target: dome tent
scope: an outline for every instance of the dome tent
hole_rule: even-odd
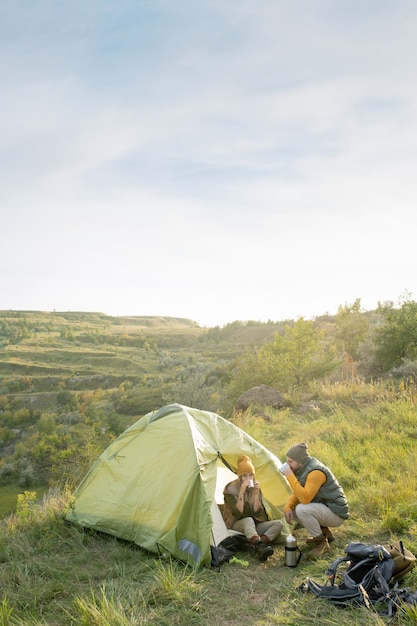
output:
[[[237,477],[230,470],[236,471],[238,457],[242,454],[250,455],[255,466],[256,476],[261,484],[267,511],[270,518],[283,518],[283,507],[291,491],[286,480],[279,471],[280,461],[266,448],[231,422],[214,413],[175,404],[171,404],[145,415],[113,441],[93,465],[75,491],[65,518],[67,523],[102,532],[130,541],[151,552],[169,554],[180,560],[196,565],[209,565],[212,561],[214,548],[232,533],[225,527],[218,505],[223,502],[222,490],[225,484]],[[284,520],[283,539],[288,533],[288,528]]]

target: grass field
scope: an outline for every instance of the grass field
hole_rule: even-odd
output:
[[[308,575],[323,584],[327,565],[342,554],[348,540],[372,543],[401,538],[409,549],[417,553],[417,502],[415,472],[417,460],[417,391],[412,384],[398,386],[353,380],[337,384],[316,383],[307,390],[312,410],[298,413],[297,407],[276,411],[265,409],[264,419],[251,412],[233,416],[233,421],[282,459],[288,447],[299,441],[308,441],[311,453],[329,466],[347,491],[352,518],[338,530],[330,555],[318,561],[308,560],[305,531],[295,531],[304,556],[296,569],[285,568],[283,546],[277,546],[273,557],[263,564],[248,554],[238,554],[238,561],[224,564],[220,572],[211,568],[196,570],[115,539],[84,533],[63,523],[63,516],[71,495],[62,484],[42,498],[46,489],[33,487],[26,491],[14,485],[0,487],[0,589],[0,626],[164,626],[172,625],[225,626],[319,625],[323,626],[385,624],[388,619],[367,608],[338,609],[297,590]],[[220,369],[248,347],[271,340],[279,325],[233,324],[224,329],[203,329],[190,320],[167,318],[114,318],[98,313],[2,312],[0,316],[0,408],[4,416],[2,451],[10,449],[11,442],[17,445],[36,429],[44,412],[43,429],[48,429],[48,412],[65,413],[64,402],[73,394],[106,390],[122,424],[126,427],[146,411],[159,408],[163,393],[179,373]],[[391,624],[417,624],[417,611],[409,609],[396,615]],[[412,571],[403,583],[411,589],[417,590],[417,570]],[[34,412],[26,419],[25,406]],[[77,447],[73,462],[81,455]],[[19,455],[29,451],[21,446]]]
[[[315,389],[321,408],[302,415],[288,409],[278,412],[270,411],[268,422],[248,413],[234,419],[236,423],[281,458],[289,447],[299,441],[308,440],[311,453],[330,466],[345,488],[351,508],[351,518],[339,529],[329,554],[319,561],[308,560],[305,530],[295,531],[303,556],[298,567],[293,569],[284,566],[284,547],[277,546],[274,555],[264,564],[251,555],[239,553],[237,562],[223,564],[220,572],[212,568],[194,570],[177,561],[159,558],[125,542],[84,532],[63,524],[63,516],[70,494],[57,490],[36,504],[30,500],[21,502],[16,514],[3,520],[0,541],[0,586],[2,593],[0,624],[34,626],[160,626],[177,625],[214,626],[341,625],[369,626],[387,624],[387,618],[366,607],[338,608],[297,589],[309,576],[324,584],[326,569],[333,559],[342,555],[347,541],[380,542],[400,538],[413,553],[417,553],[417,498],[415,476],[417,457],[417,427],[415,394],[409,390],[399,393],[376,386],[353,385]],[[396,614],[390,624],[417,624],[417,610],[408,608]],[[417,590],[417,570],[413,570],[402,583],[412,590]]]

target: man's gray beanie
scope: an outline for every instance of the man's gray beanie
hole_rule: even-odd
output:
[[[292,446],[287,452],[286,456],[293,460],[298,462],[303,465],[307,459],[309,455],[308,454],[308,445],[304,442]]]

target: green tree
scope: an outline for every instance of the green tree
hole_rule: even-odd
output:
[[[286,389],[303,387],[308,381],[318,378],[322,378],[337,366],[335,351],[324,343],[324,333],[315,327],[314,323],[301,317],[293,325],[285,324],[283,336],[275,333],[273,342],[262,347],[260,353],[268,358],[270,362],[275,358],[276,377],[281,382],[281,386]]]
[[[378,365],[382,371],[387,371],[392,368],[400,365],[407,359],[411,361],[417,359],[417,303],[410,299],[410,295],[407,293],[400,297],[397,309],[391,301],[383,304],[378,303],[378,310],[384,319],[384,323],[380,328],[376,329],[375,338],[375,343],[376,347],[375,358]]]
[[[289,392],[296,388],[304,386],[308,381],[324,377],[338,366],[334,349],[328,347],[324,340],[324,333],[315,327],[314,323],[301,317],[294,324],[285,324],[282,335],[275,333],[273,341],[254,351],[245,353],[237,362],[227,389],[227,394],[230,400],[234,401],[241,393],[254,386],[264,384],[277,388],[282,392]]]
[[[262,359],[258,348],[254,350],[246,352],[232,362],[230,368],[230,372],[225,387],[226,400],[224,410],[227,414],[232,414],[235,400],[244,392],[253,387],[262,384],[273,385],[275,376],[273,368],[266,359]]]
[[[360,345],[366,338],[369,326],[368,320],[361,307],[361,300],[357,298],[353,304],[347,304],[343,307],[339,306],[335,321],[336,330],[335,335],[335,340],[336,346],[339,352],[346,353],[356,360],[360,357],[358,349]]]

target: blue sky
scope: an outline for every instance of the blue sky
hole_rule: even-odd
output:
[[[250,1],[140,0],[6,0],[0,3],[0,281],[0,309],[98,311],[112,315],[159,315],[191,318],[203,326],[223,325],[236,320],[277,320],[322,315],[359,298],[367,311],[387,300],[396,302],[406,292],[416,299],[417,98],[416,59],[417,4],[412,0],[266,0]]]

